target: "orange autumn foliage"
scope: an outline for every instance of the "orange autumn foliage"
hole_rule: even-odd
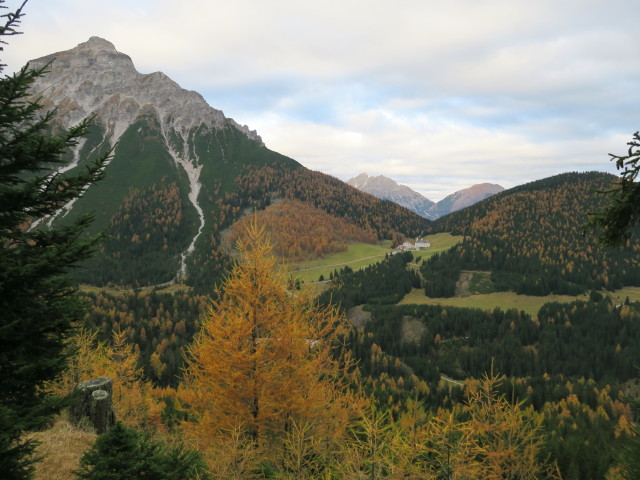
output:
[[[223,286],[224,294],[210,307],[188,354],[184,381],[179,392],[182,402],[188,406],[193,421],[185,422],[182,427],[203,449],[207,449],[214,439],[224,439],[226,432],[241,430],[253,444],[273,443],[283,439],[294,423],[302,421],[312,424],[314,432],[324,438],[334,437],[344,430],[349,412],[348,406],[352,401],[345,392],[343,372],[346,363],[336,350],[341,348],[338,339],[344,328],[344,319],[333,307],[319,307],[305,291],[288,291],[289,278],[276,268],[276,261],[263,229],[257,227],[254,217],[239,245],[243,261],[237,265]]]
[[[328,254],[346,250],[350,242],[376,243],[377,239],[376,232],[370,228],[366,229],[356,225],[346,219],[331,215],[317,208],[297,200],[290,200],[274,204],[261,211],[256,212],[255,216],[258,222],[263,225],[273,244],[274,252],[280,257],[290,260],[301,260],[313,258],[320,258]],[[233,242],[242,237],[252,217],[245,217],[232,226],[231,241]]]
[[[474,444],[473,450],[476,461],[480,462],[480,478],[487,480],[502,480],[506,479],[519,480],[556,479],[560,478],[557,466],[546,461],[541,455],[545,441],[542,429],[542,415],[533,411],[532,407],[525,408],[522,402],[512,404],[502,395],[498,394],[499,386],[505,377],[495,376],[492,372],[480,381],[468,382],[466,391],[468,406],[466,410],[470,417],[469,428]]]

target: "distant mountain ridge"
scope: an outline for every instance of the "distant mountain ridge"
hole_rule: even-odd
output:
[[[437,204],[411,189],[407,186],[399,184],[390,178],[383,176],[370,176],[365,172],[353,178],[349,179],[346,183],[362,191],[370,194],[378,198],[392,201],[401,205],[424,217],[432,220],[436,218],[436,210]]]
[[[437,203],[437,209],[440,217],[468,207],[505,190],[503,187],[497,184],[483,183],[474,185],[465,189],[460,190],[449,195]]]
[[[453,193],[437,203],[430,200],[407,186],[399,184],[395,181],[382,175],[376,176],[369,176],[366,172],[346,181],[349,185],[383,200],[389,200],[405,207],[423,217],[433,220],[470,206],[495,194],[504,191],[503,187],[496,184],[482,183]]]

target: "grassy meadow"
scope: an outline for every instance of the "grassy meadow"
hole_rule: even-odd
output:
[[[588,295],[573,296],[563,295],[532,296],[526,295],[519,295],[513,292],[497,292],[447,298],[433,298],[427,297],[422,289],[414,289],[402,299],[398,304],[414,304],[421,305],[428,304],[469,308],[490,309],[499,308],[503,310],[513,309],[522,310],[533,316],[537,315],[539,310],[545,303],[554,302],[568,303],[578,300],[588,300]],[[640,301],[640,287],[627,287],[620,290],[605,293],[612,298],[615,304],[623,303],[627,296],[631,302]]]
[[[306,283],[317,282],[321,274],[326,280],[334,270],[342,268],[347,265],[354,270],[358,270],[380,261],[388,254],[392,252],[391,241],[384,241],[376,244],[359,243],[350,245],[346,251],[332,254],[320,259],[291,263],[285,265],[294,277]],[[463,237],[444,233],[438,233],[424,238],[432,244],[428,250],[412,252],[415,258],[427,259],[437,253],[447,250],[461,241]]]
[[[96,286],[85,284],[80,284],[79,288],[81,292],[97,294],[103,292],[116,296],[130,294],[136,291],[153,290],[163,293],[189,292],[190,287],[181,283],[176,283],[163,286],[159,286],[143,287],[135,289],[113,286]]]
[[[513,292],[497,292],[486,294],[478,294],[461,297],[441,298],[432,298],[425,296],[424,290],[420,289],[414,289],[398,303],[402,305],[407,304],[416,304],[421,305],[428,304],[469,308],[490,309],[499,308],[503,310],[515,309],[524,311],[532,315],[536,315],[542,305],[549,302],[559,302],[568,303],[580,299],[585,299],[589,297],[583,295],[579,297],[564,295],[533,296],[525,295],[518,295]]]
[[[379,262],[384,258],[386,254],[391,253],[391,241],[383,241],[375,244],[359,243],[349,245],[346,251],[340,252],[325,256],[324,258],[291,263],[285,264],[285,268],[289,270],[294,277],[306,283],[317,282],[321,274],[328,280],[330,273],[347,265],[354,270],[362,269],[373,263]]]
[[[425,260],[438,253],[448,250],[463,240],[463,236],[455,236],[448,233],[438,233],[424,238],[431,243],[431,247],[426,250],[413,252],[414,258],[421,258]]]

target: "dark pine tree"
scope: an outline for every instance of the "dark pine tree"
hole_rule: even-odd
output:
[[[79,468],[74,473],[78,480],[190,480],[195,478],[204,479],[208,478],[205,465],[201,457],[197,451],[180,448],[169,448],[161,443],[152,441],[145,435],[134,429],[118,423],[105,434],[99,437],[91,448],[87,450],[81,459]]]
[[[43,383],[56,377],[66,365],[62,347],[74,323],[84,317],[84,304],[75,294],[75,288],[66,273],[74,264],[88,256],[98,238],[82,235],[92,218],[84,217],[66,225],[53,228],[38,227],[35,222],[54,213],[101,177],[108,155],[102,157],[79,173],[67,175],[50,174],[52,170],[67,163],[65,154],[87,130],[87,121],[59,135],[51,135],[53,113],[42,113],[38,102],[28,100],[29,88],[36,78],[44,74],[44,70],[30,70],[25,67],[17,73],[0,79],[0,470],[2,478],[7,480],[32,478],[34,443],[22,440],[23,431],[41,428],[64,403],[61,399],[48,396],[43,388]],[[25,0],[16,11],[3,15],[4,25],[0,25],[0,37],[14,35],[25,5]]]

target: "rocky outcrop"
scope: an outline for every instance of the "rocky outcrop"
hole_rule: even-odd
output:
[[[48,55],[28,62],[33,69],[48,66],[49,73],[37,80],[32,89],[34,96],[41,97],[41,102],[45,107],[57,105],[59,117],[65,126],[76,124],[91,115],[97,115],[96,121],[107,127],[113,145],[145,108],[152,108],[156,113],[165,131],[188,132],[194,128],[219,129],[226,125],[232,125],[250,138],[262,144],[262,140],[256,132],[225,117],[222,111],[210,107],[201,95],[196,92],[183,89],[175,82],[161,72],[141,74],[136,70],[130,57],[117,51],[112,43],[99,37],[91,37],[87,42],[81,43],[73,49]]]

